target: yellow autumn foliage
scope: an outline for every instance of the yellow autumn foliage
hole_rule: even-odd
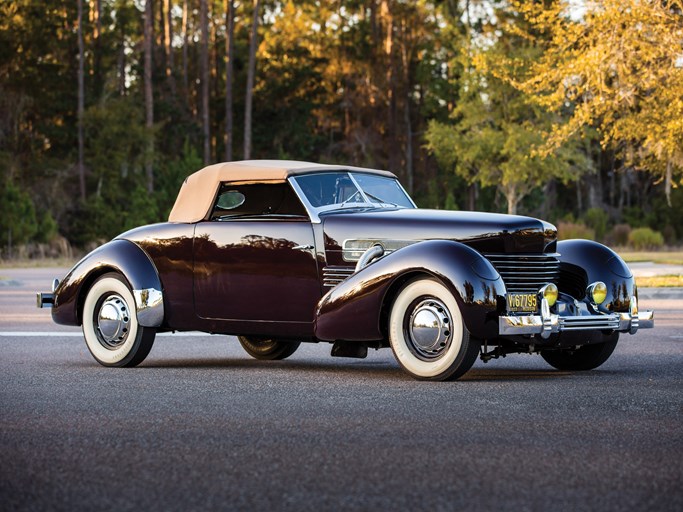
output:
[[[567,2],[541,3],[515,0],[513,7],[525,17],[528,25],[511,25],[506,28],[536,43],[544,50],[539,58],[525,62],[511,60],[479,63],[530,96],[539,104],[552,111],[569,113],[553,126],[540,152],[550,152],[587,127],[595,128],[600,133],[602,145],[619,151],[628,164],[664,176],[667,182],[667,196],[673,178],[683,172],[683,0],[590,0],[572,7]]]

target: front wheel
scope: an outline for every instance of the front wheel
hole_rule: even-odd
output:
[[[432,380],[454,380],[465,374],[473,365],[478,355],[480,347],[478,340],[472,338],[463,321],[462,315],[455,299],[448,289],[439,281],[429,278],[420,278],[409,282],[401,289],[392,306],[389,321],[389,339],[394,355],[404,370],[417,379]]]
[[[611,339],[605,342],[593,344],[585,345],[573,350],[564,350],[541,352],[541,355],[546,362],[558,370],[567,371],[585,371],[594,369],[606,362],[613,352],[618,342],[619,334],[614,332]]]
[[[87,347],[95,359],[104,366],[119,367],[132,367],[141,363],[150,352],[156,334],[154,329],[140,326],[137,320],[134,299],[129,287],[122,277],[115,273],[109,273],[98,278],[88,291],[84,304],[82,328]]]
[[[295,342],[283,341],[275,339],[238,336],[238,340],[246,352],[255,359],[262,360],[281,360],[290,356],[296,351],[301,342]]]

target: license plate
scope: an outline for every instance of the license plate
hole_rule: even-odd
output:
[[[534,293],[507,293],[507,310],[510,312],[534,312],[538,310],[537,295]]]

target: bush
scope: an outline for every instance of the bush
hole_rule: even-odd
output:
[[[664,239],[662,234],[649,228],[637,228],[632,231],[629,236],[629,242],[634,249],[641,250],[656,249],[662,247],[664,243]]]
[[[608,216],[604,210],[600,208],[590,208],[585,212],[584,219],[587,226],[593,229],[598,240],[602,240],[604,237],[607,230]]]
[[[580,222],[574,222],[560,221],[557,226],[558,230],[558,240],[577,239],[586,239],[595,240],[595,231],[584,224]]]
[[[629,239],[631,232],[631,227],[627,224],[618,224],[614,226],[611,232],[611,237],[612,243],[618,246],[625,246],[629,243]]]

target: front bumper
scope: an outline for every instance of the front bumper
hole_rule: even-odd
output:
[[[634,333],[640,328],[654,328],[654,311],[638,311],[636,298],[631,297],[629,312],[613,313],[608,314],[602,313],[591,313],[587,309],[577,310],[584,314],[574,315],[561,315],[550,313],[550,309],[545,299],[541,300],[541,315],[513,316],[499,316],[499,335],[503,336],[520,335],[540,335],[543,339],[548,338],[551,334],[566,331],[593,330],[605,330]]]

